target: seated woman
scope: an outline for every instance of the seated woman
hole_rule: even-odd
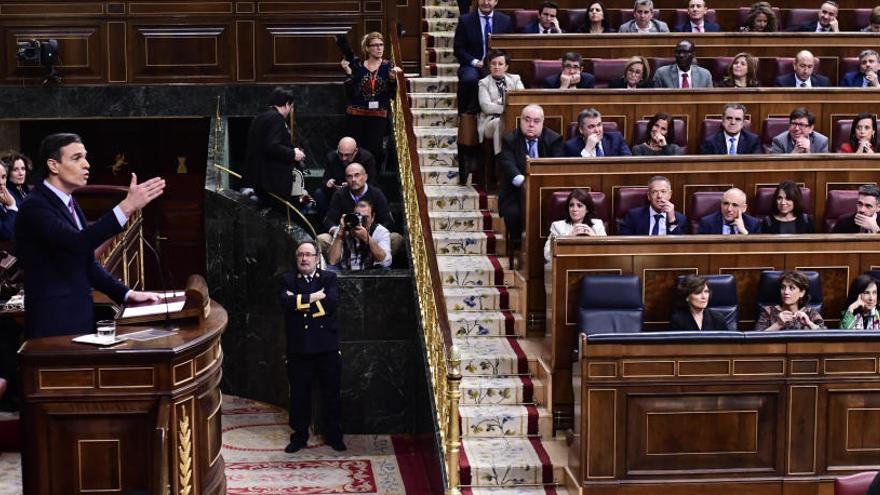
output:
[[[594,205],[591,195],[583,189],[575,188],[569,195],[566,200],[568,211],[566,218],[552,222],[550,232],[544,247],[544,256],[547,263],[551,262],[551,242],[553,238],[563,236],[605,236],[606,234],[602,220],[596,217]]]
[[[489,67],[489,75],[479,81],[478,86],[478,97],[481,110],[477,122],[479,142],[483,142],[485,138],[493,138],[494,154],[499,154],[501,150],[501,138],[504,134],[503,123],[501,116],[504,110],[505,100],[507,92],[514,89],[522,90],[525,88],[519,75],[507,73],[510,61],[509,56],[503,50],[491,50],[487,56],[485,65]]]
[[[712,310],[707,308],[710,296],[710,290],[704,277],[696,275],[688,275],[677,285],[675,304],[671,315],[669,330],[675,331],[680,330],[694,330],[698,331],[727,330],[724,318]]]
[[[759,83],[757,79],[757,61],[750,53],[742,52],[735,55],[728,67],[725,76],[719,84],[719,87],[737,88],[754,87],[758,87]]]
[[[0,161],[6,164],[9,169],[7,188],[15,199],[17,205],[20,205],[25,198],[30,193],[31,189],[27,182],[27,174],[31,170],[32,162],[28,157],[16,151],[10,151],[0,156]]]
[[[609,24],[606,8],[602,2],[595,1],[590,3],[587,10],[587,15],[585,21],[585,25],[579,30],[582,32],[592,34],[610,33],[614,31]]]
[[[610,81],[608,87],[612,89],[627,89],[654,88],[654,83],[650,76],[650,66],[645,58],[641,56],[635,56],[630,58],[624,68],[623,76],[617,79]]]
[[[815,233],[816,229],[812,219],[804,210],[802,194],[799,186],[794,181],[786,180],[779,184],[773,194],[773,201],[770,214],[765,217],[762,223],[761,232],[769,234],[792,234]]]
[[[745,25],[740,28],[740,32],[774,32],[778,31],[778,25],[776,16],[772,8],[771,4],[765,1],[759,1],[752,5]]]
[[[816,330],[826,328],[822,316],[814,309],[806,306],[809,301],[809,283],[807,277],[801,271],[786,271],[781,275],[779,288],[781,305],[767,306],[762,310],[756,323],[755,330],[766,331],[791,330],[801,330],[805,329]]]
[[[0,241],[12,241],[15,237],[15,224],[18,212],[16,201],[7,186],[7,172],[8,168],[6,164],[0,162]]]
[[[850,135],[848,141],[841,144],[838,152],[845,153],[866,153],[871,154],[876,153],[880,148],[878,145],[877,122],[874,114],[870,112],[861,112],[852,122]]]
[[[682,148],[673,142],[675,138],[674,133],[674,119],[668,114],[663,112],[659,112],[649,119],[647,123],[647,128],[649,132],[646,141],[633,147],[632,154],[637,156],[670,155],[680,155],[684,154]]]
[[[840,328],[848,330],[880,330],[880,314],[877,307],[877,297],[878,281],[869,275],[863,274],[855,278],[850,286],[849,297],[847,301],[847,309],[843,312],[840,323]]]

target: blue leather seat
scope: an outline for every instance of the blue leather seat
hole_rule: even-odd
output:
[[[711,293],[708,306],[718,314],[723,315],[727,330],[734,331],[738,330],[738,296],[735,276],[729,274],[720,274],[716,275],[704,275]],[[678,285],[684,278],[684,276],[679,276],[676,281]]]
[[[866,272],[864,272],[874,278],[876,280],[880,280],[880,270],[871,270]]]
[[[638,276],[632,275],[597,275],[586,276],[582,279],[578,306],[579,310],[578,321],[580,332],[588,334],[601,333],[634,333],[642,330],[644,308],[642,298],[641,282]]]
[[[772,271],[768,270],[762,272],[757,291],[757,314],[761,313],[764,307],[772,305],[780,305],[779,280],[783,271]],[[806,307],[813,308],[821,314],[823,309],[823,294],[821,277],[819,273],[814,271],[802,271],[807,277],[809,284],[808,292],[810,297],[810,301]]]

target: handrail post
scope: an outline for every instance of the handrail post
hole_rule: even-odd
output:
[[[461,441],[459,415],[458,409],[461,396],[460,388],[461,374],[460,368],[461,360],[460,352],[457,346],[453,344],[450,350],[450,356],[448,360],[448,371],[447,378],[448,382],[447,395],[449,405],[447,445],[447,462],[448,484],[445,495],[461,495],[459,487],[460,481],[459,464]]]

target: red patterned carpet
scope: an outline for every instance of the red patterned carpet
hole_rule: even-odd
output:
[[[396,495],[430,493],[418,451],[409,437],[382,435],[345,435],[348,451],[336,452],[316,439],[305,450],[289,455],[283,451],[290,437],[286,411],[278,407],[238,397],[224,396],[222,405],[223,443],[222,454],[226,463],[227,495],[371,494]],[[20,456],[16,453],[1,453],[0,458],[0,493],[7,495],[21,495]]]

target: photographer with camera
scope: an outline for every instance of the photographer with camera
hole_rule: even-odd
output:
[[[344,270],[362,270],[372,268],[389,268],[392,261],[390,242],[390,232],[380,224],[374,222],[373,207],[369,200],[361,199],[356,205],[353,213],[342,214],[339,225],[331,242],[327,259],[328,263]]]

